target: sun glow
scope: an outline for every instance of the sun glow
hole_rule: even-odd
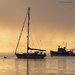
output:
[[[52,50],[56,51],[58,47],[58,45],[63,46],[67,43],[67,48],[69,49],[75,47],[75,28],[74,30],[75,26],[75,5],[73,4],[74,5],[68,4],[59,4],[57,0],[55,1],[51,0],[45,1],[47,0],[29,0],[30,4],[31,9],[30,12],[30,47],[37,48],[46,49],[49,54],[51,49]],[[14,0],[12,1],[8,0],[8,1],[1,0],[0,5],[1,12],[0,13],[0,52],[11,52],[15,51],[16,46],[17,44],[21,29],[24,19],[25,15],[26,12],[28,7],[27,2],[28,0],[21,0],[23,1],[18,0],[19,3],[17,3],[17,0],[15,2]],[[27,43],[26,39],[27,41],[27,36],[25,36],[27,32],[27,29],[23,33],[19,47],[23,49],[21,50],[25,50],[24,48],[28,46],[23,46],[27,44],[26,41]],[[26,21],[26,23],[25,28],[27,28],[27,25],[28,21]],[[63,41],[65,42],[63,45]],[[41,4],[41,8],[40,6]]]

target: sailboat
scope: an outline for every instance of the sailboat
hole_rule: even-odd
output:
[[[30,58],[37,59],[41,59],[45,57],[46,55],[46,51],[45,53],[46,50],[37,49],[31,48],[29,46],[29,31],[30,19],[30,8],[28,8],[28,10],[23,24],[21,32],[19,38],[15,52],[15,55],[19,58],[28,58],[26,59]],[[27,17],[28,17],[28,25],[27,38],[27,53],[20,53],[22,54],[18,53],[17,52],[17,51],[20,40],[23,30],[25,22]],[[29,50],[34,50],[34,52],[33,53],[29,53]]]

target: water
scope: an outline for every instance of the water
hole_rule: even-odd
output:
[[[52,57],[48,56],[44,59],[27,59],[29,60],[25,59],[17,59],[15,56],[10,58],[8,56],[7,59],[5,59],[2,57],[4,56],[0,57],[0,75],[75,75],[75,57]]]

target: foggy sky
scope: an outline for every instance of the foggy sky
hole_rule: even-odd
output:
[[[75,38],[74,40],[75,36],[75,3],[60,3],[58,2],[62,0],[11,0],[13,1],[7,0],[0,0],[0,43],[1,41],[0,48],[0,52],[11,52],[15,51],[16,46],[21,29],[24,19],[26,13],[29,6],[31,8],[30,15],[30,38],[31,36],[33,40],[35,44],[35,46],[33,43],[33,47],[36,48],[46,49],[48,53],[51,50],[56,50],[58,45],[64,46],[63,45],[63,41],[68,44],[68,48],[72,48],[75,47],[74,42],[75,44]],[[23,40],[22,38],[21,47],[23,43],[24,45],[24,38],[26,42],[26,37],[25,39],[23,34]],[[26,24],[27,26],[27,21]],[[38,45],[37,43],[38,40]],[[30,44],[32,43],[31,41]],[[65,0],[67,1],[69,0]],[[71,0],[73,1],[75,0]],[[38,47],[39,46],[41,47]]]

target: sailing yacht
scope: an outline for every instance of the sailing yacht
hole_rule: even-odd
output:
[[[45,51],[47,50],[36,49],[32,48],[29,47],[29,30],[30,18],[30,8],[28,8],[28,10],[23,24],[21,32],[19,38],[15,52],[15,55],[19,58],[25,58],[29,59],[27,58],[37,59],[41,59],[45,57],[46,55]],[[20,40],[23,30],[25,22],[25,21],[28,16],[28,25],[27,38],[27,53],[21,53],[23,54],[17,53],[17,51]],[[32,53],[29,52],[29,50],[34,50],[34,52]]]

